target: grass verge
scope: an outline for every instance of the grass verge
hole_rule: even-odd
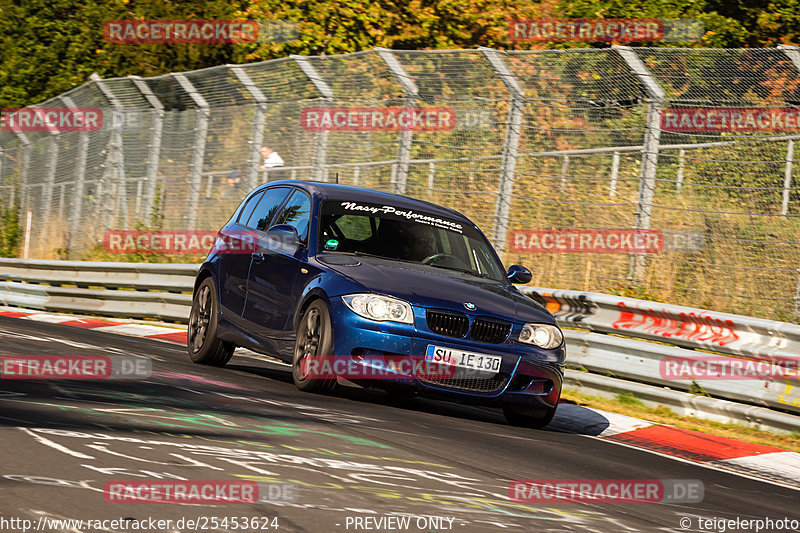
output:
[[[665,406],[649,407],[631,393],[623,393],[614,398],[608,398],[584,394],[574,390],[564,389],[561,398],[563,402],[594,408],[682,428],[735,439],[748,442],[778,447],[789,451],[800,452],[800,431],[795,431],[787,435],[774,433],[757,429],[739,423],[722,423],[679,414]]]

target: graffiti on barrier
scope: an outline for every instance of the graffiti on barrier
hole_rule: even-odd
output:
[[[613,328],[642,331],[665,338],[675,338],[702,343],[714,344],[720,346],[724,346],[739,339],[736,325],[733,321],[720,319],[700,313],[688,312],[674,313],[664,310],[633,308],[626,306],[624,302],[618,302],[617,306],[620,314],[619,319],[613,324]]]

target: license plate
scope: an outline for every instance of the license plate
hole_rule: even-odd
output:
[[[443,347],[432,345],[427,345],[425,361],[430,362],[486,372],[495,373],[499,372],[502,360],[501,356],[468,352]]]

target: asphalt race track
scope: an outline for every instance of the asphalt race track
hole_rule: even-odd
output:
[[[289,532],[402,531],[513,532],[720,531],[698,526],[698,519],[800,519],[798,491],[563,430],[578,407],[560,410],[550,429],[526,430],[506,425],[500,411],[418,399],[397,399],[377,390],[341,389],[329,396],[301,393],[293,386],[287,367],[256,357],[236,356],[224,370],[191,364],[182,346],[0,316],[0,355],[143,355],[153,359],[153,377],[144,381],[0,380],[0,431],[3,455],[0,471],[0,523],[2,531],[23,531],[22,519],[39,526],[39,519],[170,519],[169,527],[136,531],[243,531],[222,518],[267,517],[255,530]],[[520,503],[509,500],[508,483],[517,479],[697,479],[704,484],[704,501],[690,504],[565,502],[561,503]],[[297,489],[294,501],[207,505],[107,503],[102,489],[108,481],[169,480],[249,480],[266,483],[292,482]],[[408,529],[375,528],[384,517],[410,517]],[[38,531],[134,531],[126,528],[53,527],[52,523]],[[202,527],[179,527],[177,520],[201,519]],[[682,517],[691,517],[689,529],[680,527]]]

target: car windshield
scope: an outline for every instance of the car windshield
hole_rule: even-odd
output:
[[[406,262],[416,263],[469,274],[497,281],[505,281],[505,275],[488,242],[476,228],[461,221],[419,211],[387,205],[341,200],[326,200],[321,207],[318,246],[319,251],[372,256]]]

